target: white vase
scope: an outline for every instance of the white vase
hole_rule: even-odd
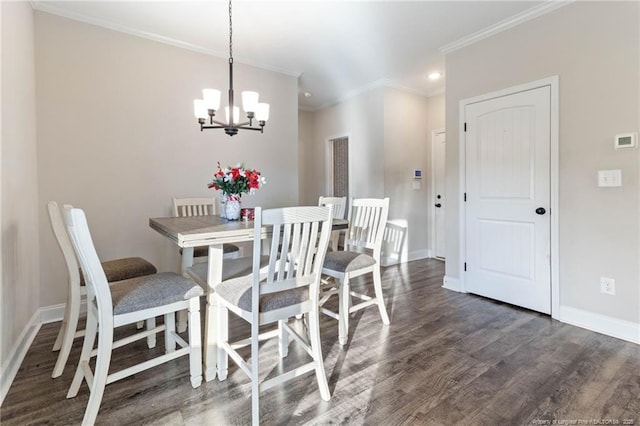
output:
[[[222,219],[226,219],[226,209],[227,195],[225,194],[221,194],[219,198],[219,208],[220,216]]]
[[[226,219],[229,220],[239,220],[240,218],[241,207],[239,197],[237,198],[230,196],[227,200],[225,205]]]

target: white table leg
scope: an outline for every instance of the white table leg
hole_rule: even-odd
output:
[[[208,283],[209,287],[206,298],[207,302],[205,317],[204,356],[205,372],[205,380],[208,381],[215,379],[217,366],[217,331],[216,327],[217,313],[217,306],[213,292],[214,287],[222,281],[223,253],[222,244],[209,246],[208,259]]]
[[[193,247],[182,248],[181,272],[184,277],[186,269],[193,265],[194,251]],[[180,333],[187,331],[187,311],[182,311],[178,312],[177,319],[177,328]]]

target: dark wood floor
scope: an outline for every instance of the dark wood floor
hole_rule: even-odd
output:
[[[550,317],[471,295],[460,294],[442,289],[443,263],[433,260],[423,260],[385,269],[383,281],[392,325],[384,327],[375,308],[368,308],[352,317],[349,344],[342,348],[337,341],[337,323],[326,316],[322,318],[323,351],[332,399],[328,402],[321,401],[313,375],[308,375],[261,394],[261,418],[264,424],[447,425],[619,424],[640,424],[640,346],[554,321]],[[247,377],[231,362],[227,381],[212,381],[192,390],[188,377],[188,360],[183,358],[107,386],[96,423],[112,425],[217,425],[250,423],[250,389]],[[78,338],[63,377],[50,379],[57,354],[50,350],[60,323],[42,326],[0,410],[2,425],[53,424],[80,424],[89,392],[84,384],[77,398],[65,399],[81,344]],[[274,342],[266,342],[262,348],[261,367],[266,375],[307,358],[292,342],[288,357],[281,363]],[[117,367],[150,355],[143,341],[133,349],[115,351],[112,365]],[[232,334],[247,334],[248,328],[236,323]]]

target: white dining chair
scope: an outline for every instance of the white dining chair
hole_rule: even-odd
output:
[[[57,202],[51,201],[46,205],[51,226],[58,245],[62,252],[67,269],[68,283],[67,300],[63,320],[52,350],[59,352],[52,374],[52,378],[59,377],[64,371],[74,339],[84,335],[84,329],[76,330],[79,318],[81,303],[86,294],[86,287],[83,277],[80,272],[78,263]],[[146,260],[139,257],[130,257],[101,262],[108,282],[114,282],[157,273],[156,267]],[[147,338],[149,349],[156,346],[155,334],[151,334]],[[146,327],[152,330],[155,326],[155,318],[148,318]]]
[[[387,222],[389,205],[389,198],[379,199],[372,199],[351,199],[348,215],[349,227],[345,234],[344,250],[327,252],[322,270],[323,275],[333,278],[324,285],[320,301],[322,312],[339,321],[338,336],[341,345],[345,345],[348,341],[349,323],[349,314],[372,305],[377,305],[383,324],[388,325],[389,319],[386,309],[382,290],[380,257],[384,231]],[[369,273],[373,274],[374,291],[375,297],[352,291],[349,282],[354,278]],[[331,311],[323,306],[330,297],[338,294],[338,312]],[[352,304],[352,296],[360,299],[360,303]]]
[[[321,398],[326,401],[331,398],[324,369],[319,330],[318,304],[321,269],[328,245],[331,229],[331,207],[292,207],[287,208],[264,210],[256,207],[254,223],[254,243],[251,275],[224,280],[214,288],[218,310],[218,380],[225,380],[227,376],[228,356],[251,378],[252,403],[252,424],[259,424],[259,393],[306,373],[315,371]],[[287,355],[290,335],[311,356],[312,361],[259,383],[259,340],[279,337],[279,351],[282,358]],[[229,310],[251,324],[251,337],[238,342],[228,342],[228,314]],[[309,321],[309,338],[303,337],[290,327],[287,320],[299,314],[307,314]],[[259,335],[259,326],[278,322],[278,329]],[[246,361],[237,350],[247,346],[251,347],[250,361]],[[262,227],[272,228],[271,240],[261,240]],[[267,243],[268,255],[266,264],[262,245]]]
[[[337,197],[319,196],[318,206],[322,206],[333,205],[333,219],[344,219],[345,212],[346,206],[346,197]],[[338,230],[333,230],[331,237],[330,246],[333,251],[338,250],[338,246],[340,237],[342,231]]]
[[[189,356],[191,385],[195,388],[202,383],[202,362],[200,326],[200,298],[204,290],[191,280],[174,273],[162,273],[138,277],[109,285],[94,246],[84,212],[80,209],[64,206],[64,218],[71,241],[85,278],[87,289],[87,321],[85,337],[77,369],[66,398],[76,397],[83,381],[87,382],[90,393],[82,424],[87,425],[95,423],[106,385],[182,356]],[[109,368],[112,350],[141,339],[159,330],[147,330],[114,342],[114,328],[134,323],[157,315],[164,315],[165,327],[165,354],[109,374]],[[188,309],[189,343],[175,332],[175,312]],[[96,353],[95,369],[91,370],[90,359]],[[97,336],[97,350],[92,350]]]
[[[216,197],[199,197],[179,198],[173,197],[172,200],[174,217],[198,216],[211,215],[215,215],[219,214],[218,209],[219,204]],[[240,249],[237,245],[229,243],[224,243],[223,248],[224,258],[233,258],[238,257],[240,253]],[[208,246],[194,247],[194,262],[206,262],[208,254]],[[182,255],[182,248],[180,252]]]

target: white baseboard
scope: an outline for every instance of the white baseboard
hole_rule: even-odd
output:
[[[451,290],[457,292],[462,292],[460,280],[457,278],[449,277],[445,275],[443,279],[443,283],[442,287],[446,289]]]
[[[45,324],[53,322],[62,321],[64,314],[66,304],[59,304],[41,308],[40,307],[39,314],[40,323]],[[82,303],[81,310],[84,305],[86,311],[86,303]]]
[[[569,324],[634,343],[640,344],[640,323],[636,323],[607,316],[567,306],[560,306],[560,321]]]
[[[33,315],[19,336],[15,345],[10,352],[7,358],[3,369],[0,375],[0,405],[2,404],[19,369],[25,357],[27,352],[34,340],[41,326],[40,315],[40,309]]]
[[[429,250],[425,249],[423,249],[414,251],[408,253],[408,257],[407,261],[412,261],[422,259],[429,258],[430,256]]]
[[[396,256],[381,256],[381,265],[385,267],[399,264],[421,259],[429,258],[429,251],[425,249],[421,250],[417,250],[407,254],[406,259],[399,258]]]
[[[0,377],[0,405],[2,404],[19,369],[26,355],[26,354],[42,325],[48,323],[62,321],[66,304],[59,304],[38,309],[25,327],[8,357]],[[80,313],[86,313],[86,300],[81,302]]]

